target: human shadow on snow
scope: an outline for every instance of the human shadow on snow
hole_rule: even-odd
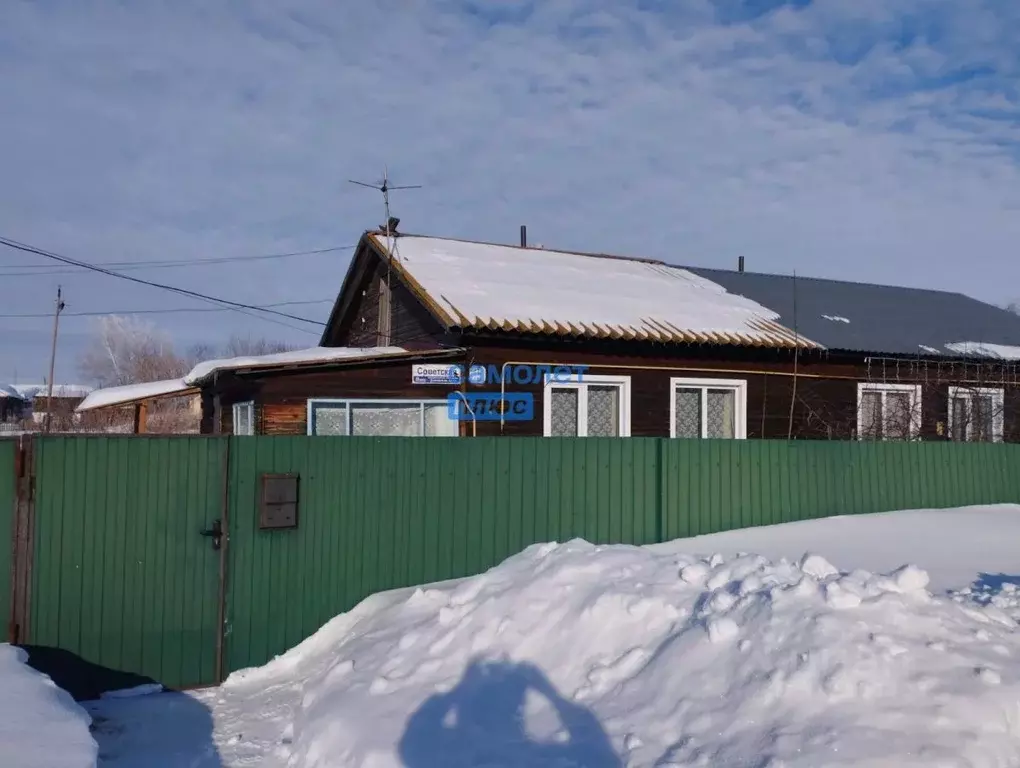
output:
[[[473,660],[457,685],[451,692],[432,696],[410,717],[399,745],[400,756],[407,768],[454,768],[483,765],[492,768],[516,766],[552,767],[621,768],[622,764],[601,724],[591,711],[563,698],[540,670],[532,664]],[[546,726],[547,734],[538,739],[527,733],[525,705],[530,690],[533,695],[527,709]]]

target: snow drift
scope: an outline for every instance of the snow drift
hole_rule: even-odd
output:
[[[574,542],[533,546],[479,577],[421,589],[374,596],[267,666],[231,676],[222,693],[236,698],[270,691],[298,702],[275,757],[292,768],[552,765],[605,766],[754,766],[762,768],[837,766],[1014,766],[1020,762],[1020,647],[1014,619],[1020,598],[1014,589],[936,597],[927,591],[927,572],[908,565],[886,575],[842,571],[814,554],[793,562],[748,555],[702,558],[621,546],[600,547]]]
[[[35,671],[26,664],[28,655],[23,649],[0,643],[0,766],[15,768],[92,768],[96,765],[98,748],[89,731],[91,718],[66,692],[56,686],[50,678]]]

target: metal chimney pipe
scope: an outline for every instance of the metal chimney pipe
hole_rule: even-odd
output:
[[[525,248],[527,247],[527,230],[526,225],[521,225],[520,230],[520,247]]]
[[[745,259],[742,255],[738,257],[738,272],[743,274],[745,266]]]

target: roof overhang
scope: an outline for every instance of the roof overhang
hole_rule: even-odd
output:
[[[222,372],[234,375],[245,376],[260,375],[268,373],[297,372],[313,369],[331,369],[355,367],[386,362],[405,362],[423,359],[447,359],[462,356],[467,350],[460,347],[451,347],[431,350],[411,350],[398,354],[390,353],[375,355],[368,355],[344,359],[289,362],[232,369]]]
[[[202,389],[187,384],[181,379],[172,379],[95,390],[84,399],[75,410],[79,413],[104,409],[125,407],[151,401],[193,396],[199,394]]]

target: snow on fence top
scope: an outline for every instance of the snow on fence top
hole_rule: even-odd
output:
[[[394,239],[394,266],[407,276],[451,327],[456,327],[594,337],[767,346],[821,348],[819,344],[799,336],[778,322],[778,314],[747,298],[727,292],[722,286],[678,267],[652,261],[406,235]],[[374,234],[375,243],[386,254],[386,237]]]
[[[198,364],[183,378],[142,383],[102,389],[93,392],[75,409],[79,412],[132,403],[154,398],[185,394],[197,389],[219,371],[319,363],[407,354],[407,350],[398,347],[336,348],[315,347],[308,349],[265,355],[210,360]]]

